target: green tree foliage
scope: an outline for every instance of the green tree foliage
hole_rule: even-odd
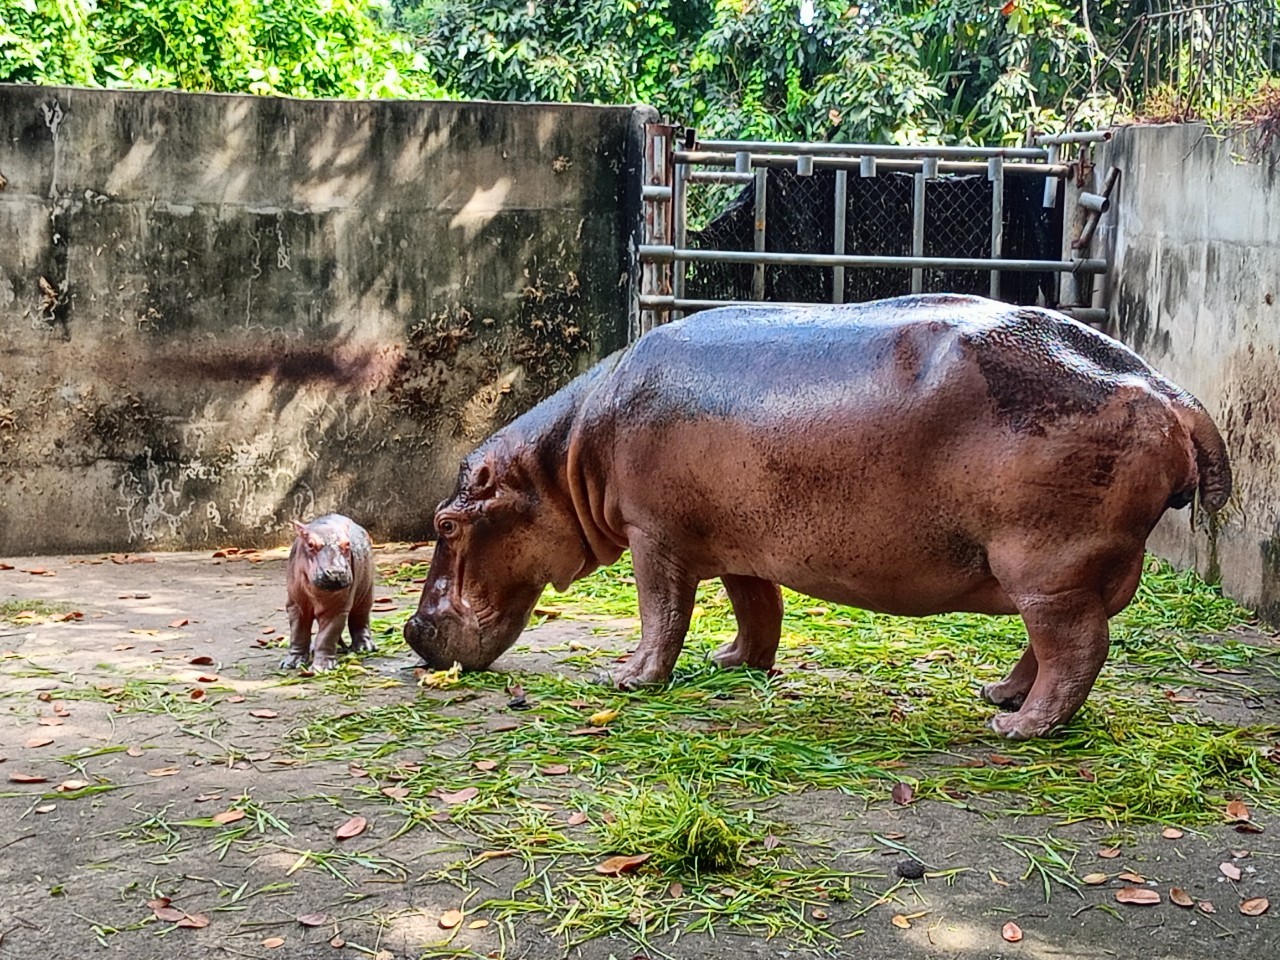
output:
[[[246,92],[311,97],[444,96],[425,59],[407,40],[386,30],[367,0],[83,0],[0,0],[0,81],[54,83],[116,87],[163,87],[202,91]]]

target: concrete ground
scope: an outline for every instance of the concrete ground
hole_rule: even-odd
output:
[[[378,680],[355,704],[310,682],[283,682],[275,641],[286,632],[282,550],[241,557],[191,553],[104,557],[10,558],[0,563],[0,601],[10,601],[0,636],[0,960],[114,956],[126,958],[293,958],[471,956],[500,958],[765,957],[840,956],[884,958],[1280,958],[1280,848],[1266,812],[1257,813],[1265,833],[1240,833],[1225,824],[1165,839],[1158,826],[1116,828],[1096,821],[1063,825],[1049,818],[982,816],[942,803],[868,803],[836,792],[812,791],[768,801],[769,817],[805,826],[807,840],[835,852],[832,864],[859,875],[859,896],[819,907],[833,937],[814,946],[723,933],[666,936],[643,948],[623,936],[602,937],[572,948],[532,917],[503,920],[475,906],[490,897],[506,898],[527,873],[513,857],[484,860],[461,831],[409,829],[369,795],[367,777],[344,761],[306,757],[290,747],[289,734],[313,718],[416,697],[412,659],[404,652],[365,661]],[[498,667],[531,671],[566,670],[543,651],[547,640],[626,646],[627,637],[560,620],[535,628],[524,650],[505,657]],[[1108,874],[1108,882],[1074,893],[1036,871],[1024,851],[1050,836],[1067,852],[1068,875]],[[895,872],[904,858],[894,844],[910,847],[930,868],[931,878],[902,884]],[[378,587],[381,615],[415,605],[412,584]],[[1154,907],[1117,904],[1115,893],[1125,884],[1162,893]],[[452,709],[501,715],[507,697],[482,695]],[[254,800],[251,816],[214,825],[209,820],[245,796]],[[384,572],[424,554],[386,546],[376,556]],[[1172,886],[1215,905],[1213,912],[1169,902]],[[1238,904],[1271,895],[1276,906],[1260,917],[1241,914]],[[338,829],[360,815],[367,821],[359,835],[338,840]],[[1280,700],[1272,691],[1260,706],[1280,717]],[[1022,932],[1016,943],[1001,937],[1009,921]],[[463,908],[467,921],[450,927],[449,911]]]

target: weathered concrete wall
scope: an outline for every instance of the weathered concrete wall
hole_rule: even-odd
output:
[[[452,485],[459,459],[481,438],[627,340],[629,247],[638,212],[639,122],[653,117],[648,109],[434,102],[328,102],[162,93],[0,86],[0,554],[279,542],[288,519],[340,509],[386,538],[427,535],[434,506]]]
[[[1280,625],[1280,146],[1261,152],[1255,139],[1245,134],[1222,141],[1198,124],[1121,128],[1096,167],[1100,178],[1111,163],[1123,170],[1104,239],[1114,253],[1109,297],[1114,333],[1206,404],[1224,434],[1233,460],[1236,493],[1219,521],[1192,530],[1186,511],[1168,514],[1152,539],[1152,547],[1173,561],[1221,578],[1226,592]]]

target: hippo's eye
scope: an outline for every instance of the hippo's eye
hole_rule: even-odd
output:
[[[455,537],[459,533],[460,527],[456,520],[445,518],[438,521],[437,525],[437,529],[440,535],[449,538]]]

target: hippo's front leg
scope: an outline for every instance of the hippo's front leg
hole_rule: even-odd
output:
[[[636,540],[631,544],[641,623],[641,641],[628,661],[613,672],[612,681],[620,689],[633,689],[646,684],[662,683],[669,679],[682,647],[689,626],[697,588],[697,579],[688,573],[674,556],[653,543]]]
[[[305,611],[300,605],[290,600],[286,608],[290,626],[290,644],[288,652],[281,664],[281,669],[293,669],[310,661],[311,637],[313,618],[309,611]]]
[[[339,610],[331,613],[325,612],[318,616],[318,628],[315,640],[312,667],[315,672],[326,672],[336,667],[338,646],[347,618],[345,611]]]
[[[347,630],[352,642],[350,648],[352,652],[372,652],[376,648],[372,636],[370,625],[370,620],[372,597],[372,591],[371,587],[362,591],[357,596],[347,617]]]
[[[722,669],[744,666],[767,671],[773,667],[780,639],[783,613],[783,601],[780,587],[772,582],[754,577],[739,575],[723,575],[721,579],[731,603],[738,626],[737,634],[732,642],[721,647],[712,654],[712,658]]]

